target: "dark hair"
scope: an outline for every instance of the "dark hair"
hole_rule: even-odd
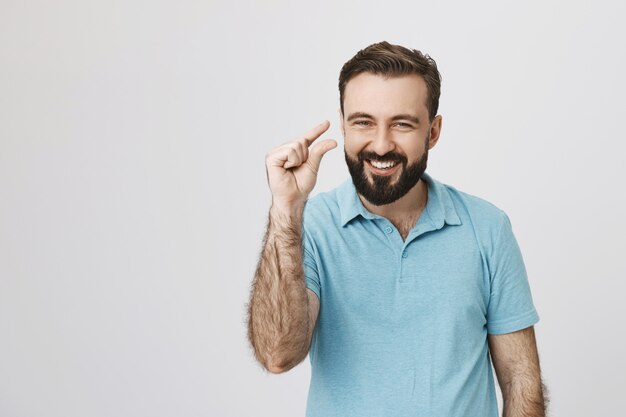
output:
[[[429,112],[429,122],[437,115],[440,94],[441,76],[437,68],[436,63],[430,56],[424,54],[418,50],[410,49],[384,41],[373,44],[361,50],[342,66],[339,79],[340,104],[342,115],[345,88],[349,80],[359,74],[365,72],[391,77],[397,77],[412,74],[420,75],[425,81],[428,93],[426,106]]]

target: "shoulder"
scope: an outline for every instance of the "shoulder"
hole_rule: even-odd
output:
[[[461,219],[471,224],[479,240],[485,242],[495,240],[503,226],[510,225],[509,218],[505,211],[494,203],[483,198],[460,190],[447,184],[442,184],[449,194]]]
[[[455,204],[456,205],[461,205],[472,218],[489,221],[502,219],[506,214],[503,209],[502,209],[492,202],[487,200],[484,198],[459,190],[451,185],[444,184]]]

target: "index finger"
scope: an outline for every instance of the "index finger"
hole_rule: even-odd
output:
[[[325,120],[321,123],[313,128],[303,135],[304,142],[308,148],[309,146],[329,128],[330,124],[328,120]]]

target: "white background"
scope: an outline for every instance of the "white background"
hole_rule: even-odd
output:
[[[342,64],[364,46],[383,40],[422,50],[436,59],[443,78],[440,112],[443,116],[442,138],[430,154],[428,172],[440,181],[491,201],[509,214],[525,259],[534,300],[541,319],[536,328],[544,378],[552,393],[552,416],[621,416],[626,379],[625,286],[624,99],[626,91],[625,3],[620,1],[355,2],[77,1],[34,1],[0,0],[0,417],[66,416],[303,416],[310,374],[309,361],[280,376],[265,373],[254,361],[246,338],[245,307],[265,225],[270,196],[265,177],[264,156],[269,149],[301,134],[327,118],[332,124],[327,136],[341,144],[324,158],[316,192],[330,189],[347,178],[338,121],[337,77]]]

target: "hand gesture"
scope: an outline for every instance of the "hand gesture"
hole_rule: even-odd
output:
[[[266,168],[268,181],[272,196],[273,204],[282,207],[295,207],[304,204],[315,184],[321,160],[324,154],[337,146],[337,142],[331,139],[323,140],[310,149],[311,144],[330,127],[330,123],[326,120],[319,125],[307,132],[300,138],[277,147],[270,151],[266,156]]]

